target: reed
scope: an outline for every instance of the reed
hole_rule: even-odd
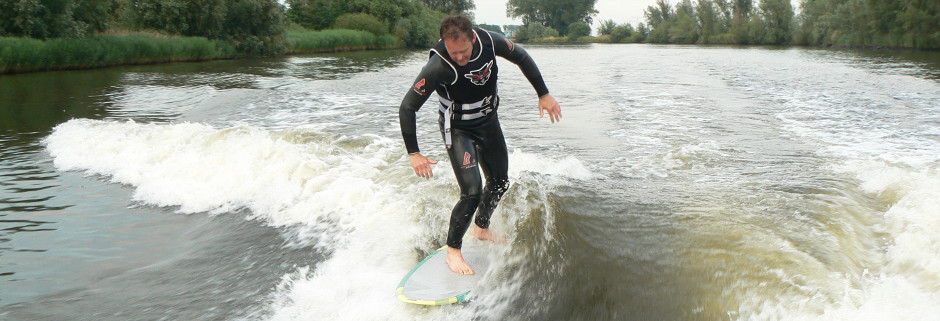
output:
[[[334,29],[329,30],[313,31],[288,31],[289,53],[329,52],[334,51],[342,51],[376,49],[388,49],[403,47],[402,41],[391,35],[385,35],[377,36],[369,32],[356,30]]]
[[[0,38],[0,73],[11,73],[50,70],[95,68],[119,65],[156,63],[182,61],[197,61],[215,59],[231,58],[237,55],[233,46],[223,41],[197,37],[167,37],[140,33],[142,34],[112,35],[103,34],[84,38],[61,38],[46,40],[39,40],[27,38]]]
[[[53,70],[98,68],[119,65],[125,65],[235,58],[240,55],[232,44],[221,40],[212,40],[201,37],[168,36],[159,34],[141,32],[139,33],[106,33],[84,38],[61,38],[45,40],[26,38],[18,38],[0,37],[0,74]],[[337,30],[309,31],[301,29],[288,31],[289,48],[286,53],[305,53],[398,48],[403,47],[402,41],[390,34],[378,36],[366,31],[335,29]]]

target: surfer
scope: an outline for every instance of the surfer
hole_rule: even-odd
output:
[[[559,121],[562,115],[560,105],[549,93],[537,65],[525,50],[500,34],[473,27],[468,18],[461,16],[450,16],[443,21],[440,30],[441,39],[430,50],[430,57],[401,103],[399,113],[402,134],[415,174],[428,179],[433,176],[431,166],[438,162],[422,155],[418,146],[416,131],[416,113],[434,90],[439,98],[439,125],[460,190],[460,198],[452,211],[447,240],[447,264],[452,271],[462,274],[474,274],[473,270],[464,259],[461,252],[462,240],[476,211],[475,225],[472,235],[480,239],[493,241],[494,237],[488,228],[491,215],[509,185],[508,172],[508,153],[504,137],[497,115],[499,100],[497,84],[498,72],[496,56],[503,57],[518,66],[537,93],[540,118],[547,112],[552,123]],[[486,180],[484,187],[478,167],[482,170]]]

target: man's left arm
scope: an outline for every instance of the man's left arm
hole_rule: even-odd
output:
[[[493,39],[495,52],[498,56],[502,57],[519,66],[524,75],[536,91],[539,98],[539,105],[540,117],[543,117],[545,112],[548,112],[552,123],[560,120],[561,116],[561,110],[560,106],[550,93],[534,60],[522,47],[515,44],[510,40],[502,35],[494,32],[489,32]]]

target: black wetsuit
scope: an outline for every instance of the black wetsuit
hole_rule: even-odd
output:
[[[408,154],[419,153],[416,131],[416,113],[430,96],[432,89],[439,95],[440,127],[461,192],[461,197],[452,212],[447,245],[454,248],[461,248],[463,236],[468,228],[475,209],[480,208],[474,223],[483,228],[488,228],[490,216],[508,187],[508,152],[497,114],[499,103],[497,83],[498,75],[496,56],[503,57],[519,66],[540,97],[548,94],[548,90],[535,63],[524,49],[515,45],[503,36],[474,27],[475,41],[469,63],[465,66],[460,66],[450,58],[443,41],[439,41],[431,50],[429,60],[402,101],[399,112],[401,129]],[[483,188],[478,163],[486,178],[486,184]]]

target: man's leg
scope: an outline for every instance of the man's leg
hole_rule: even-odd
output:
[[[504,137],[498,119],[494,118],[491,124],[486,127],[483,143],[477,147],[480,164],[486,178],[486,183],[479,206],[479,210],[476,216],[473,235],[479,239],[492,240],[500,240],[489,232],[490,219],[503,195],[509,187],[508,168],[508,152]]]
[[[473,270],[463,258],[461,250],[463,237],[472,221],[473,215],[481,200],[482,181],[478,167],[476,151],[474,150],[472,141],[457,130],[453,130],[452,147],[447,151],[460,189],[460,199],[455,206],[452,211],[447,241],[448,251],[446,262],[452,271],[462,274],[474,274]]]

